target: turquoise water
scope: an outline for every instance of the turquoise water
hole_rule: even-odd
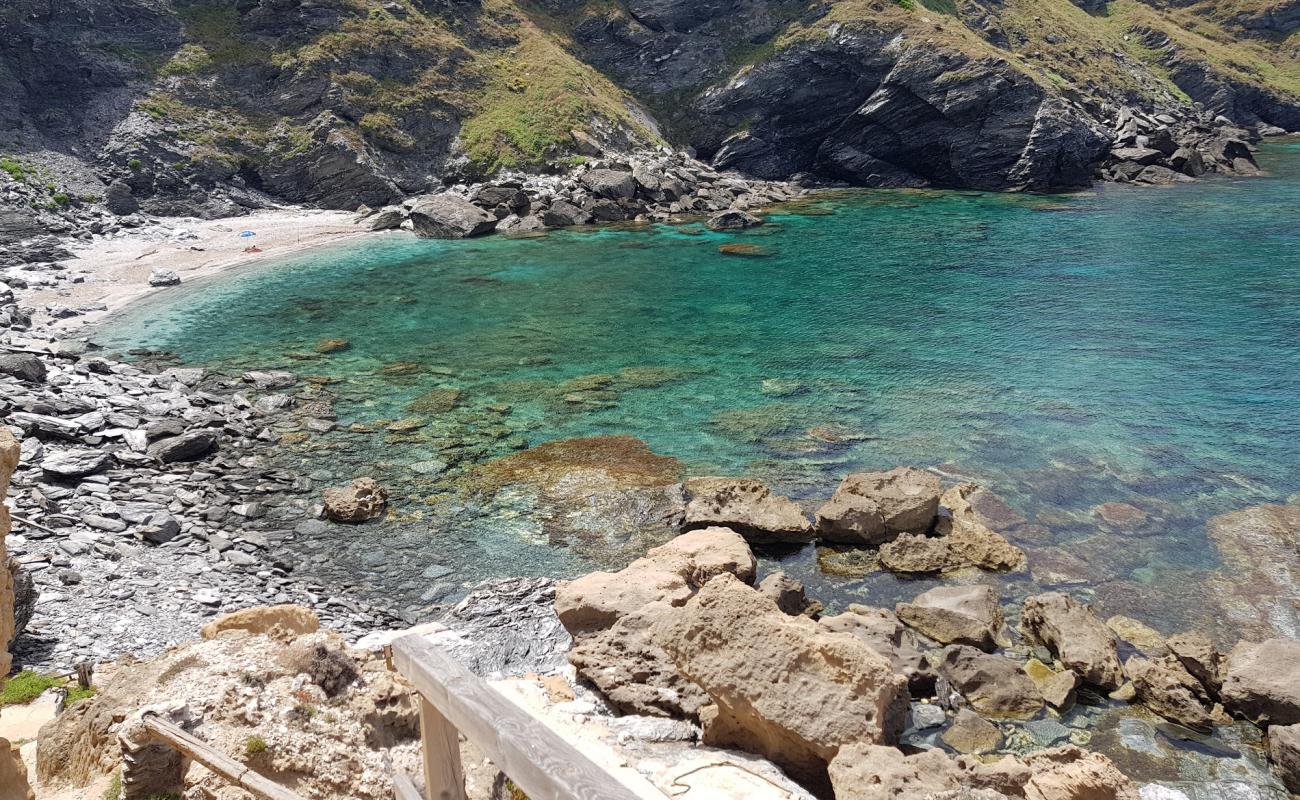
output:
[[[1282,501],[1300,489],[1300,143],[1269,144],[1261,158],[1270,178],[1213,180],[1165,189],[1107,186],[1088,193],[1054,196],[879,190],[835,194],[772,214],[767,226],[738,234],[714,234],[694,225],[553,232],[541,238],[438,242],[398,235],[309,254],[158,295],[105,325],[97,338],[113,347],[175,351],[184,361],[230,368],[275,367],[334,376],[340,425],[410,416],[405,405],[434,386],[464,389],[465,407],[414,437],[338,432],[284,456],[303,468],[343,478],[367,470],[392,483],[399,519],[338,533],[328,548],[302,551],[308,569],[419,601],[427,565],[451,566],[457,585],[491,574],[572,573],[604,559],[538,534],[528,504],[452,502],[439,480],[409,467],[447,451],[449,437],[470,436],[451,449],[469,460],[503,454],[521,443],[614,433],[640,437],[656,452],[678,458],[692,474],[751,474],[814,506],[847,472],[907,463],[935,467],[989,486],[1040,528],[1034,547],[1055,547],[1081,561],[1109,612],[1150,618],[1153,607],[1170,628],[1186,620],[1186,581],[1215,563],[1203,523],[1213,515],[1254,503]],[[833,600],[888,600],[920,590],[878,573],[851,579],[819,575],[810,549],[779,557]],[[1101,526],[1091,509],[1104,502],[1130,502],[1152,516],[1136,533]],[[651,380],[627,380],[575,398],[566,380],[654,367]],[[350,350],[306,362],[299,355],[329,336],[350,339]],[[766,255],[745,258],[718,252],[727,243],[755,244]],[[489,423],[486,405],[512,405],[513,413]]]

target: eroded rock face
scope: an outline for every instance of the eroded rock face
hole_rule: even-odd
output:
[[[972,647],[961,645],[951,645],[944,649],[942,659],[938,667],[940,674],[981,714],[998,717],[1025,719],[1032,717],[1042,708],[1044,700],[1036,685],[1015,662],[1001,656],[986,654]]]
[[[1165,641],[1170,651],[1188,672],[1200,682],[1212,696],[1217,696],[1223,681],[1223,657],[1206,635],[1195,633],[1182,633],[1171,637]]]
[[[1228,655],[1221,695],[1225,707],[1230,711],[1268,725],[1290,725],[1300,723],[1300,641],[1289,639],[1270,639],[1260,643],[1239,642]]]
[[[820,624],[830,631],[850,634],[890,662],[893,670],[907,678],[910,692],[916,697],[933,695],[936,677],[935,669],[926,656],[919,651],[915,635],[903,626],[893,612],[886,609],[869,607],[852,603],[844,613],[819,619]]]
[[[768,757],[811,786],[826,786],[826,767],[845,743],[892,743],[902,729],[908,704],[906,678],[895,673],[887,660],[851,636],[830,633],[810,619],[783,614],[770,599],[728,574],[711,579],[682,609],[657,621],[651,631],[651,639],[667,653],[682,674],[705,690],[713,702],[701,711],[705,743],[734,747]]]
[[[829,773],[836,800],[894,800],[898,798],[913,798],[930,797],[935,793],[957,790],[961,787],[961,772],[954,761],[937,748],[905,756],[898,748],[866,743],[852,743],[842,748],[830,764]]]
[[[1124,665],[1125,671],[1133,683],[1138,700],[1163,717],[1195,730],[1210,731],[1213,727],[1213,719],[1204,704],[1208,701],[1204,688],[1182,665],[1175,657],[1169,656],[1153,660],[1135,656],[1129,658]]]
[[[718,477],[689,478],[684,484],[687,501],[683,526],[688,528],[722,526],[738,531],[754,542],[807,542],[813,539],[813,530],[811,524],[798,504],[783,496],[773,494],[762,482],[753,479]]]
[[[973,646],[991,652],[997,645],[998,633],[1002,626],[1002,613],[993,588],[985,586],[940,586],[918,595],[911,603],[899,603],[895,610],[900,620],[921,633],[943,644],[961,644]]]
[[[852,474],[844,478],[831,499],[817,511],[817,529],[823,539],[834,542],[874,545],[894,540],[901,533],[925,533],[932,527],[938,508],[941,486],[938,476],[912,467],[900,467],[886,472]]]
[[[387,491],[372,478],[362,477],[354,480],[347,486],[339,488],[328,488],[324,490],[324,503],[325,513],[328,518],[339,522],[360,523],[381,515],[386,507]]]
[[[1113,690],[1123,682],[1123,670],[1119,660],[1115,635],[1087,606],[1062,593],[1047,593],[1026,598],[1021,626],[1026,632],[1051,649],[1064,664],[1078,674],[1085,682],[1107,690]]]

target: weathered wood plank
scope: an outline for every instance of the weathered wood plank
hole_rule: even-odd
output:
[[[414,635],[399,639],[393,643],[394,659],[399,670],[442,715],[484,751],[488,758],[532,800],[667,800],[663,794],[631,789],[621,779],[590,759],[569,742],[531,716],[420,635]]]
[[[426,793],[426,800],[467,800],[464,784],[458,731],[437,708],[426,699],[421,698],[420,725],[421,729]]]
[[[394,789],[397,800],[425,800],[409,776],[403,772],[399,771],[394,773]]]
[[[233,759],[155,714],[146,714],[143,718],[143,724],[155,736],[232,783],[265,800],[304,800],[300,796],[260,775],[247,766]]]

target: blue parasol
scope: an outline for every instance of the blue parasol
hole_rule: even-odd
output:
[[[252,237],[256,235],[254,231],[250,230],[245,230],[237,235],[242,238]]]

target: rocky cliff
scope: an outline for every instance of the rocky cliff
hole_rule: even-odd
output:
[[[103,203],[114,213],[229,215],[277,201],[343,208],[384,203],[506,168],[559,169],[585,158],[669,143],[692,148],[715,164],[772,179],[804,174],[861,185],[1042,189],[1085,185],[1114,144],[1115,123],[1123,108],[1205,123],[1215,118],[1273,131],[1300,129],[1299,13],[1295,0],[1114,0],[1108,3],[1056,0],[387,0],[16,0],[0,8],[0,91],[11,101],[0,107],[0,239],[21,240],[83,204]]]

